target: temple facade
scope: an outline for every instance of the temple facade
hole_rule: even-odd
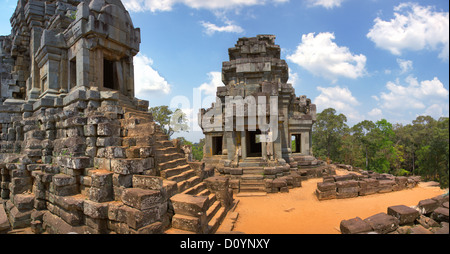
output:
[[[280,46],[275,44],[275,35],[259,35],[252,38],[240,38],[235,46],[229,49],[229,61],[223,62],[222,73],[223,87],[218,87],[216,95],[218,100],[208,109],[202,109],[199,116],[199,123],[205,135],[204,160],[207,165],[214,167],[222,174],[230,176],[234,182],[234,191],[257,190],[271,191],[270,187],[264,185],[264,179],[273,179],[289,175],[293,172],[297,172],[299,165],[308,166],[316,164],[317,160],[313,156],[311,148],[311,130],[316,118],[316,106],[305,96],[296,96],[294,88],[288,82],[288,66],[285,60],[280,59]],[[253,188],[243,185],[246,179],[253,180],[254,184]]]

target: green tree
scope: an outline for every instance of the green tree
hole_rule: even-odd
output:
[[[152,107],[148,110],[153,116],[154,121],[160,125],[162,131],[170,138],[175,132],[188,131],[189,127],[187,123],[187,118],[185,114],[181,109],[177,109],[174,111],[170,110],[168,106],[163,105],[163,106]]]
[[[342,137],[346,132],[348,128],[346,124],[347,119],[345,115],[341,114],[337,115],[336,110],[332,108],[328,108],[317,114],[317,119],[313,127],[313,132],[312,136],[313,142],[313,150],[316,156],[321,158],[325,157],[337,161],[341,160],[340,148],[342,143]]]

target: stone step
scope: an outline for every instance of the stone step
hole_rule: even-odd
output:
[[[266,191],[265,186],[251,186],[241,185],[240,188],[240,193],[245,192],[264,192]]]
[[[157,156],[168,154],[178,153],[178,149],[175,147],[166,147],[164,148],[159,148],[155,149],[154,153],[155,153],[156,157]]]
[[[198,194],[206,189],[206,184],[203,182],[201,182],[201,183],[194,186],[190,188],[189,188],[182,192],[184,194],[196,195],[201,196],[206,196],[204,195],[198,195]]]
[[[226,207],[221,207],[216,213],[214,217],[208,222],[208,233],[215,233],[218,228],[219,228],[220,224],[223,220],[225,217],[227,212],[225,208]]]
[[[209,189],[206,188],[195,195],[199,196],[209,196],[211,193]]]
[[[160,171],[161,176],[166,179],[167,179],[174,176],[181,174],[186,171],[191,170],[190,166],[187,164],[185,165],[177,166],[177,167],[164,170]]]
[[[169,140],[168,136],[162,133],[157,133],[156,131],[156,134],[154,136],[156,141],[165,141]]]
[[[241,167],[243,171],[243,174],[263,174],[264,172],[264,168],[262,167]]]
[[[194,186],[195,185],[200,183],[201,182],[201,178],[197,177],[199,176],[195,176],[188,179],[177,183],[178,190],[181,192],[182,192],[187,189]]]
[[[127,136],[131,137],[134,136],[144,136],[153,135],[155,132],[154,127],[154,123],[150,122],[148,123],[143,123],[136,125],[132,128],[127,128],[128,130]]]
[[[267,163],[263,161],[255,160],[250,161],[244,160],[246,161],[239,162],[239,167],[243,168],[246,167],[261,167],[265,165]]]
[[[178,158],[174,160],[168,161],[163,163],[159,163],[159,165],[158,165],[160,170],[164,170],[177,167],[183,165],[187,165],[187,163],[185,157],[181,158]]]
[[[167,180],[174,181],[178,183],[179,182],[187,180],[192,177],[196,175],[194,170],[192,168],[191,170],[185,171],[183,173],[167,178]]]
[[[215,202],[211,204],[209,208],[206,212],[207,220],[208,222],[216,215],[217,211],[221,208],[221,204],[220,201],[215,201]]]
[[[265,177],[261,174],[245,174],[241,176],[241,181],[242,179],[241,183],[242,181],[257,180],[261,180],[261,182],[264,178]]]
[[[172,141],[168,140],[163,140],[161,141],[156,141],[155,144],[155,148],[160,149],[158,148],[173,147],[173,145]]]
[[[163,154],[155,157],[156,164],[157,164],[159,168],[159,164],[164,163],[175,160],[176,159],[185,158],[185,155],[180,153],[174,153],[172,154]]]

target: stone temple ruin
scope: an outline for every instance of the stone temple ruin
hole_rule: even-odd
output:
[[[291,84],[287,83],[288,79],[288,67],[285,61],[280,59],[280,47],[275,44],[275,35],[259,35],[252,38],[240,38],[235,46],[229,49],[229,61],[223,63],[222,73],[223,87],[218,87],[217,92],[218,101],[209,109],[202,109],[199,118],[205,136],[204,161],[208,167],[214,167],[223,175],[228,177],[234,193],[256,191],[269,192],[288,191],[288,187],[301,187],[301,180],[313,176],[322,176],[323,171],[327,172],[327,167],[319,167],[318,162],[313,156],[311,148],[311,134],[312,126],[316,119],[316,106],[305,96],[297,97]],[[258,126],[253,125],[249,116],[250,108],[249,98],[262,98],[269,102],[269,97],[275,97],[274,106],[278,111],[275,117],[276,131],[276,137],[272,140],[261,139],[261,135],[269,132],[262,132],[258,120]],[[229,116],[226,112],[227,98],[240,98],[246,104],[240,114],[237,105]],[[211,128],[205,127],[209,120],[208,115],[215,115],[211,121],[217,121]],[[268,113],[264,114],[263,123],[271,121]],[[231,129],[225,126],[227,121],[231,122]],[[296,143],[291,148],[291,142]],[[266,113],[270,111],[268,105]],[[243,120],[239,121],[239,115]]]
[[[233,192],[226,177],[213,176],[214,171],[200,162],[188,162],[177,141],[169,141],[147,111],[149,103],[134,97],[133,58],[139,51],[140,30],[134,27],[129,15],[120,0],[19,0],[15,11],[10,20],[12,26],[11,35],[0,37],[0,75],[1,79],[0,102],[0,232],[28,227],[35,233],[161,233],[179,229],[200,233],[214,233],[233,203]]]

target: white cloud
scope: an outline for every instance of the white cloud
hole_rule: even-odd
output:
[[[378,108],[376,108],[372,109],[369,113],[368,111],[368,115],[374,118],[380,118],[382,115],[382,110]]]
[[[198,87],[201,92],[208,96],[216,96],[217,87],[221,86],[225,86],[224,85],[222,81],[222,73],[220,72],[208,72],[209,82],[205,83],[203,83]]]
[[[167,94],[171,93],[171,86],[157,71],[152,68],[153,60],[142,54],[139,54],[134,57],[134,72],[135,92],[135,96],[141,98],[146,98],[151,97],[156,95]]]
[[[205,32],[209,35],[211,35],[215,33],[216,32],[224,32],[239,33],[243,33],[244,31],[245,30],[241,27],[237,25],[236,25],[231,21],[227,21],[229,20],[225,21],[226,25],[224,26],[218,26],[209,22],[202,21],[201,24],[205,29]]]
[[[302,42],[298,45],[295,53],[286,57],[287,59],[306,69],[315,75],[322,76],[335,82],[339,76],[355,79],[362,76],[366,73],[365,67],[366,61],[366,56],[362,55],[353,55],[347,47],[341,47],[332,41],[336,38],[333,33],[326,32],[324,33],[320,33],[315,36],[313,32],[306,35],[302,35]]]
[[[313,6],[321,6],[327,8],[327,9],[331,9],[335,7],[340,7],[341,3],[345,0],[308,0],[309,4]]]
[[[397,59],[397,62],[401,70],[401,74],[403,74],[407,72],[408,72],[413,69],[413,62],[409,60]]]
[[[360,104],[356,98],[352,95],[351,91],[347,88],[342,88],[339,86],[325,88],[323,87],[317,87],[317,90],[321,91],[320,95],[315,98],[314,103],[318,106],[318,113],[327,108],[334,108],[338,113],[342,113],[347,116],[348,119],[353,122],[357,122],[361,121],[363,117],[359,113],[355,107],[359,106]]]
[[[403,85],[397,80],[394,82],[389,82],[385,85],[389,92],[382,92],[380,96],[381,107],[391,112],[396,112],[416,110],[424,110],[435,104],[438,105],[448,105],[449,91],[444,86],[440,80],[436,77],[432,80],[426,80],[419,83],[416,78],[409,76],[404,81],[408,84]]]
[[[298,75],[298,73],[293,73],[289,68],[289,80],[286,82],[292,84],[292,87],[296,88],[300,81],[300,79]]]
[[[171,11],[175,4],[183,4],[191,8],[198,9],[218,10],[219,9],[232,9],[249,6],[260,5],[264,5],[268,3],[278,4],[287,2],[290,0],[226,0],[228,1],[220,0],[122,0],[123,4],[129,11],[136,12],[149,11],[153,12],[162,11]]]
[[[449,55],[449,12],[440,12],[434,11],[434,8],[430,6],[424,7],[414,3],[402,3],[394,8],[394,18],[389,21],[385,21],[378,17],[374,21],[374,25],[366,36],[370,39],[379,47],[388,50],[395,55],[401,55],[402,51],[407,50],[417,51],[426,49],[431,50],[436,50],[440,51],[439,58],[444,59],[448,59]]]

